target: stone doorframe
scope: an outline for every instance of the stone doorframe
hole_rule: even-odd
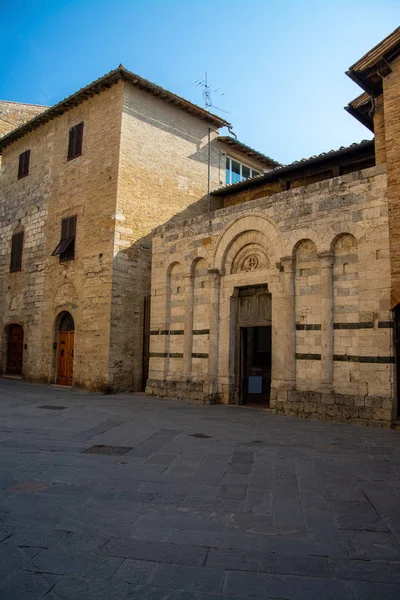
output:
[[[233,356],[233,363],[230,367],[230,372],[233,365],[234,382],[229,393],[229,404],[234,404],[238,405],[243,403],[243,398],[241,392],[241,358],[242,354],[240,328],[243,327],[254,327],[266,325],[272,325],[272,313],[268,319],[262,320],[258,319],[254,314],[246,323],[240,319],[240,309],[239,304],[240,292],[246,290],[254,291],[254,296],[258,296],[257,291],[264,291],[271,297],[270,302],[272,301],[271,293],[268,288],[268,284],[259,284],[249,286],[247,285],[235,287],[231,299],[231,313],[230,318],[233,322],[230,328],[230,336],[234,335],[229,340],[229,346],[234,349]],[[232,356],[229,357],[232,361]]]

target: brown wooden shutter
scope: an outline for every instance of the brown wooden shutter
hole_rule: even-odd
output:
[[[23,154],[25,155],[24,166],[24,176],[26,176],[29,174],[30,156],[30,150],[28,150]]]
[[[75,127],[71,127],[69,131],[69,135],[68,156],[68,160],[70,160],[74,158],[75,144],[76,135],[76,131]]]
[[[23,170],[23,165],[24,161],[23,154],[20,154],[19,159],[18,175],[18,179],[20,179],[23,175],[22,176]]]
[[[76,215],[69,218],[69,233],[68,237],[72,237],[75,238],[76,236],[76,227],[77,217]]]
[[[30,154],[30,150],[28,150],[20,154],[19,158],[18,175],[18,179],[22,178],[28,175],[29,173]]]
[[[71,160],[81,155],[82,153],[83,131],[84,126],[84,122],[81,122],[70,129],[69,134],[68,156],[68,160]]]
[[[22,262],[23,243],[24,237],[24,233],[23,231],[13,235],[12,238],[11,259],[10,266],[10,271],[13,272],[21,270]]]
[[[75,152],[75,156],[78,156],[82,154],[83,133],[84,122],[80,122],[76,127],[76,133]]]

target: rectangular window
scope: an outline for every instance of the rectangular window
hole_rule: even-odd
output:
[[[82,154],[83,134],[84,122],[82,122],[69,129],[69,134],[68,154],[67,161],[74,159]]]
[[[61,235],[60,241],[53,252],[52,251],[52,256],[60,255],[60,262],[72,260],[75,258],[75,247],[76,229],[77,215],[69,217],[62,220]]]
[[[23,249],[24,231],[12,235],[11,255],[10,268],[10,272],[16,272],[21,270],[22,264],[22,255]]]
[[[261,173],[227,156],[226,159],[226,184],[232,184],[237,183],[246,179],[260,175]]]
[[[26,150],[26,151],[20,154],[19,158],[18,175],[18,179],[20,179],[26,177],[29,173],[30,154],[30,150]]]

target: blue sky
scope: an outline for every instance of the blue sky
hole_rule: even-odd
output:
[[[52,105],[122,63],[126,68],[198,104],[203,104],[202,92],[192,84],[207,71],[210,84],[225,93],[212,95],[213,103],[228,112],[219,114],[229,121],[241,141],[285,163],[371,137],[370,132],[344,111],[343,107],[362,91],[344,73],[348,67],[400,24],[400,0],[279,0],[139,0],[0,0],[0,18],[2,23],[0,75],[0,99]]]

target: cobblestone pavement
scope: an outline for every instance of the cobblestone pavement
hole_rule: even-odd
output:
[[[400,432],[273,416],[261,411],[219,406],[200,406],[130,394],[106,396],[3,379],[0,383],[0,476],[1,480],[0,565],[0,600],[124,600],[229,600],[270,599],[299,600],[400,600]],[[112,455],[86,452],[93,445],[111,446]]]

